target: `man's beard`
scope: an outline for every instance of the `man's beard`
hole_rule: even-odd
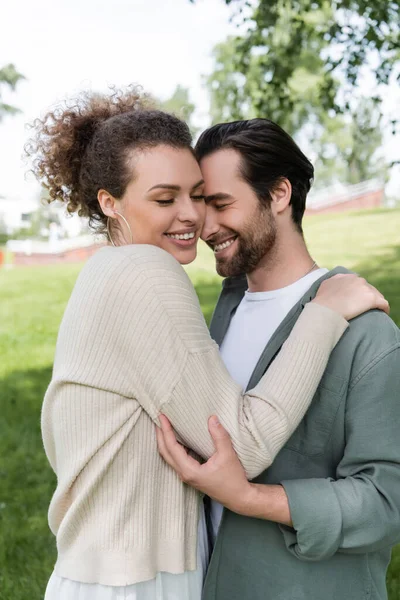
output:
[[[277,234],[277,230],[270,206],[261,206],[242,228],[240,232],[233,232],[238,234],[237,243],[237,249],[233,256],[219,259],[216,254],[216,269],[219,275],[226,277],[236,276],[253,272],[267,253],[271,251],[275,245]]]

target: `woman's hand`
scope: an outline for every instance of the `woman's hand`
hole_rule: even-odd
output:
[[[382,294],[374,287],[368,283],[365,279],[353,274],[339,274],[323,281],[316,296],[312,302],[318,303],[340,314],[347,320],[352,319],[359,315],[372,309],[379,309],[389,314],[389,304]]]

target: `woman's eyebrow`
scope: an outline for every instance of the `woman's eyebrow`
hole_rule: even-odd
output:
[[[164,189],[178,191],[180,191],[180,186],[168,184],[164,184],[160,183],[161,184],[157,184],[150,188],[149,189],[148,191],[159,188]]]
[[[164,189],[176,191],[180,191],[181,187],[177,185],[160,183],[155,185],[148,189],[148,192],[153,190],[156,189]],[[204,180],[202,179],[194,185],[191,189],[191,191],[197,189],[200,185],[204,184]]]

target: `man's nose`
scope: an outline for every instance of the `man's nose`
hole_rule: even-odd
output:
[[[207,206],[206,209],[205,219],[201,235],[202,240],[206,241],[217,233],[219,229],[219,225],[216,212],[212,206]]]

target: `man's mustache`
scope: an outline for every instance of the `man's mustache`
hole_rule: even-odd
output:
[[[238,234],[232,231],[232,232],[222,234],[218,234],[205,240],[206,244],[210,247],[213,248],[214,246],[219,244],[233,237],[239,237]]]

